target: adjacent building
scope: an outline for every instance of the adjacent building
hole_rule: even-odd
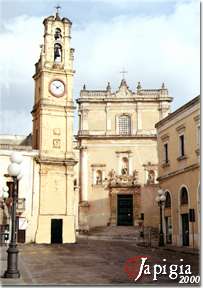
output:
[[[174,245],[181,246],[200,247],[200,97],[198,96],[167,116],[156,124],[158,139],[159,173],[158,179],[160,186],[166,192],[166,199],[164,211],[164,223],[166,239],[166,243],[171,243]]]
[[[12,135],[0,135],[0,163],[1,161],[0,170],[0,200],[1,204],[0,213],[0,235],[1,237],[0,242],[4,242],[5,238],[9,240],[8,238],[11,225],[11,219],[10,214],[11,214],[13,181],[11,177],[9,177],[7,170],[8,166],[10,163],[10,157],[13,151],[19,151],[23,156],[22,171],[23,177],[18,183],[17,217],[17,241],[22,243],[27,242],[35,242],[35,233],[37,228],[37,224],[39,196],[39,167],[34,158],[38,156],[38,151],[32,149],[31,142],[32,144],[32,140],[31,134],[27,136],[29,137]],[[3,189],[6,185],[9,189],[9,198],[5,201],[3,198]]]
[[[130,90],[124,78],[117,91],[112,92],[109,82],[105,90],[89,90],[84,86],[77,101],[78,105],[79,121],[79,129],[77,137],[80,154],[79,183],[80,190],[79,213],[79,228],[82,230],[89,230],[95,227],[111,225],[139,225],[140,220],[144,220],[144,226],[158,227],[159,217],[158,208],[154,201],[157,190],[158,181],[156,181],[158,165],[157,144],[157,138],[155,124],[169,114],[170,110],[170,103],[172,99],[164,85],[158,89],[143,89],[139,82],[135,91]]]

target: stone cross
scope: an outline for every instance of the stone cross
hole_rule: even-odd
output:
[[[119,73],[122,73],[122,79],[125,79],[125,74],[129,72],[127,71],[125,71],[124,69]]]

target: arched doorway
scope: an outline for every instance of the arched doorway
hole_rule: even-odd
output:
[[[189,204],[188,196],[188,192],[186,187],[182,187],[180,191],[180,214],[181,220],[182,242],[182,246],[189,246],[189,213],[188,202]]]
[[[167,190],[165,193],[166,200],[165,201],[164,214],[165,226],[166,240],[166,244],[172,244],[172,222],[171,205],[171,197],[169,192]]]

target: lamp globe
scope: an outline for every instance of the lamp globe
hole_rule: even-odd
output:
[[[19,152],[14,152],[11,154],[10,161],[13,163],[21,164],[23,160],[23,157],[21,153]]]
[[[21,168],[19,164],[15,163],[11,163],[8,167],[8,172],[10,176],[16,177],[20,174],[21,170]]]

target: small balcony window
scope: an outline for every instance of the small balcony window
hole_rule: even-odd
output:
[[[179,147],[180,155],[178,156],[183,157],[185,156],[185,143],[184,134],[183,134],[179,136]]]
[[[168,153],[168,143],[164,143],[164,162],[167,163],[169,162]]]
[[[181,205],[189,204],[188,203],[188,193],[186,188],[184,186],[181,190],[181,195],[180,193],[181,200],[180,198]]]

